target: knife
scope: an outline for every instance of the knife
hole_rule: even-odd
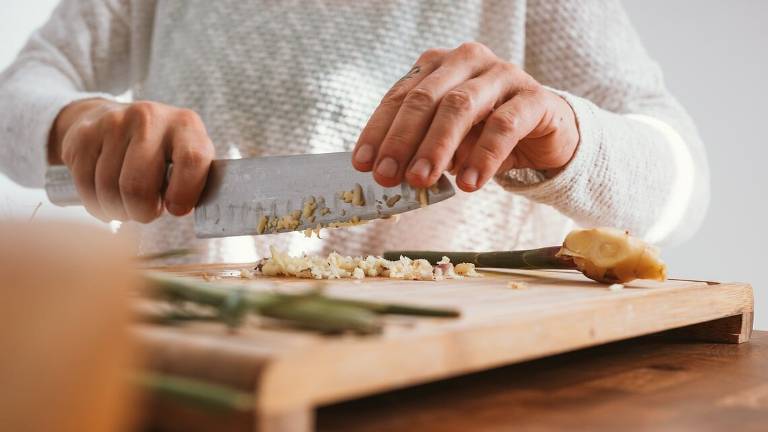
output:
[[[376,183],[370,174],[357,171],[351,165],[351,152],[332,153],[221,160],[214,160],[211,165],[204,190],[194,212],[195,233],[198,238],[203,238],[267,234],[356,224],[364,221],[388,217],[442,201],[453,196],[455,192],[448,178],[442,175],[436,184],[428,189],[416,189],[404,183],[396,187],[384,187]],[[46,192],[50,201],[57,205],[64,206],[81,204],[68,169],[63,166],[51,166],[46,173]]]

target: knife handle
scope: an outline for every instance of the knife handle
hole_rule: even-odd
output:
[[[554,246],[537,249],[514,251],[480,252],[450,252],[428,251],[389,251],[384,253],[383,257],[388,260],[398,260],[401,255],[413,259],[425,259],[435,265],[442,257],[447,256],[453,264],[463,263],[472,263],[478,267],[520,269],[553,269],[574,268],[571,260],[556,257],[556,253],[560,250],[561,246]]]
[[[68,168],[64,165],[57,165],[53,166],[49,166],[46,171],[45,186],[45,191],[50,202],[58,206],[71,206],[82,205],[82,201],[77,191],[74,181]],[[172,164],[168,163],[166,166],[166,173],[162,191],[164,192],[166,188],[172,172]]]

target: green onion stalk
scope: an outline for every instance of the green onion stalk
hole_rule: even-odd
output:
[[[150,296],[181,306],[191,304],[213,311],[212,313],[202,313],[185,311],[181,308],[161,318],[167,322],[180,322],[194,320],[212,320],[222,322],[233,328],[238,326],[249,313],[284,321],[298,327],[326,333],[351,332],[361,334],[374,334],[382,331],[381,314],[394,314],[436,317],[458,317],[460,312],[452,309],[433,308],[342,299],[325,296],[318,290],[313,290],[306,293],[294,294],[248,291],[246,287],[219,283],[215,284],[195,279],[175,276],[157,272],[147,272],[145,276],[149,290]]]

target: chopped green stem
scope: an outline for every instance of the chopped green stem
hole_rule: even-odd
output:
[[[186,403],[194,404],[204,408],[222,410],[249,411],[253,409],[254,399],[252,395],[229,387],[200,380],[157,372],[144,372],[137,375],[137,380],[143,388],[161,396],[171,398]]]
[[[261,309],[260,314],[269,317],[291,321],[298,326],[328,333],[337,333],[350,331],[360,334],[371,334],[380,333],[382,328],[376,314],[363,308],[336,303],[320,296],[307,296],[287,299]]]
[[[379,314],[389,314],[436,317],[459,317],[460,313],[458,310],[446,308],[438,308],[414,306],[399,304],[391,304],[372,302],[360,300],[356,300],[333,298],[327,298],[328,300],[338,304],[363,308]]]
[[[425,259],[434,265],[446,255],[452,263],[456,264],[464,262],[474,264],[478,267],[518,269],[572,269],[576,268],[571,259],[555,256],[562,247],[556,246],[537,249],[514,251],[484,252],[450,252],[428,251],[391,251],[384,254],[384,259],[395,260],[401,256],[405,256],[414,259]]]
[[[263,292],[248,292],[241,285],[213,284],[195,279],[179,277],[155,272],[145,274],[150,290],[150,295],[170,302],[181,303],[188,302],[212,308],[217,312],[218,320],[232,327],[236,327],[248,313],[252,313],[288,321],[297,326],[322,332],[335,333],[351,331],[360,334],[371,334],[380,333],[382,326],[376,314],[395,314],[440,317],[458,317],[460,312],[452,309],[433,308],[342,299],[326,297],[317,291],[299,294],[287,294]],[[195,316],[184,316],[180,313],[174,321],[195,320]],[[207,315],[201,315],[201,319],[209,319]]]
[[[137,259],[144,261],[149,261],[168,258],[172,258],[190,255],[195,253],[195,249],[183,248],[181,249],[173,249],[156,253],[147,254],[138,256]]]

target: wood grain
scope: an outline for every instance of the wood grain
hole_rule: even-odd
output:
[[[257,394],[256,421],[265,430],[308,430],[311,425],[311,407],[592,346],[723,318],[750,314],[753,307],[751,286],[744,284],[714,284],[686,281],[635,281],[616,293],[573,272],[506,271],[486,274],[484,278],[433,282],[374,279],[359,283],[346,280],[327,283],[325,289],[329,295],[368,300],[454,307],[462,311],[460,319],[388,318],[384,334],[372,337],[328,337],[271,326],[251,326],[231,335],[220,326],[209,324],[175,328],[145,327],[139,332],[152,357],[151,364],[161,370],[254,390]],[[255,290],[301,290],[312,286],[312,281],[261,278],[247,283]],[[171,270],[188,275],[206,274],[229,276],[237,274],[237,266],[220,265],[205,267],[178,267]],[[640,372],[626,378],[650,386],[659,380],[651,373]],[[518,290],[508,287],[509,281],[525,281],[529,289]],[[711,327],[713,333],[724,333],[721,327]]]
[[[350,432],[409,431],[427,430],[436,432],[561,431],[748,431],[765,431],[768,420],[768,332],[756,332],[748,345],[693,343],[671,334],[635,339],[501,368],[322,408],[317,412],[318,431]]]

